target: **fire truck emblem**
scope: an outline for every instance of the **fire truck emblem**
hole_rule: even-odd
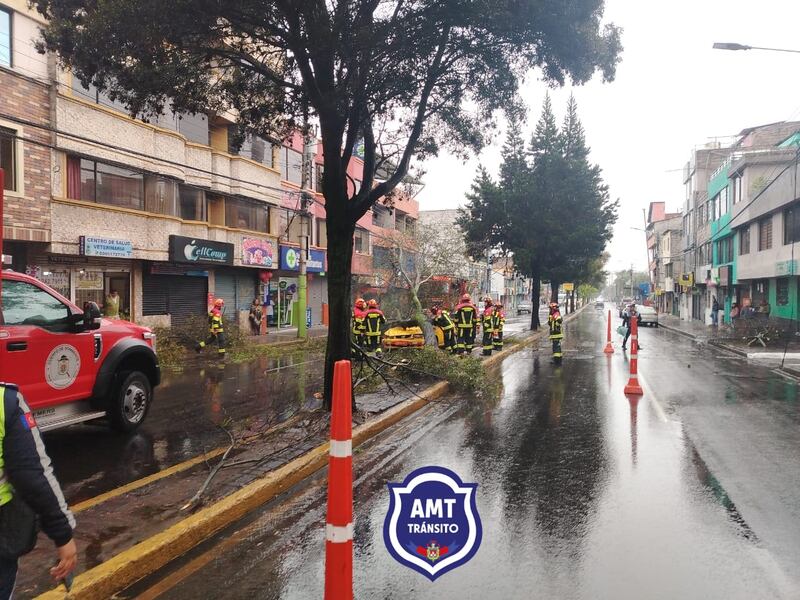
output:
[[[72,385],[76,379],[80,369],[80,356],[76,348],[68,344],[63,344],[53,348],[45,362],[45,379],[50,386],[56,389],[64,389]]]
[[[390,500],[388,512],[384,524],[384,540],[389,553],[400,563],[419,572],[433,581],[445,573],[464,564],[472,558],[479,548],[482,537],[482,529],[476,503],[477,483],[464,483],[455,472],[437,466],[427,466],[414,471],[401,483],[389,483]]]

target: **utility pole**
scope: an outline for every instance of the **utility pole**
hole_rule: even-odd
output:
[[[486,270],[487,281],[486,286],[486,296],[491,298],[491,278],[492,274],[491,259],[491,248],[487,246],[486,255],[487,257]]]
[[[301,178],[301,199],[300,222],[301,226],[300,239],[300,252],[298,286],[298,305],[299,309],[297,335],[298,339],[307,339],[307,324],[306,320],[307,306],[307,262],[309,250],[309,227],[310,215],[308,207],[313,199],[312,195],[306,190],[310,189],[311,181],[310,172],[313,162],[311,153],[312,143],[307,113],[304,116],[303,135],[302,171]]]

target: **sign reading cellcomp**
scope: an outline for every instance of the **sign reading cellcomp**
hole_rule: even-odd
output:
[[[476,554],[482,539],[482,529],[476,503],[477,483],[463,483],[459,476],[451,470],[436,466],[427,466],[414,471],[407,476],[403,483],[389,483],[390,501],[389,508],[384,524],[384,541],[389,552],[398,562],[417,571],[432,581],[449,571],[463,565]]]
[[[170,235],[169,240],[169,259],[174,262],[196,264],[216,264],[233,265],[234,249],[233,244],[174,235]]]

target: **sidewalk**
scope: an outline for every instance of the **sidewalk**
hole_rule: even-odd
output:
[[[783,370],[800,377],[800,339],[791,339],[787,342],[782,340],[766,347],[762,346],[756,342],[748,346],[744,336],[737,337],[729,325],[723,325],[716,328],[696,320],[686,321],[671,315],[659,314],[659,327],[687,337],[697,342],[711,344],[744,357],[749,360],[775,364],[783,363]]]

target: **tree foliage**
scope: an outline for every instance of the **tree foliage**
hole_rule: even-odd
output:
[[[603,0],[223,0],[30,0],[47,21],[40,50],[53,50],[84,84],[91,83],[127,105],[134,114],[159,113],[166,104],[178,112],[236,113],[240,135],[250,131],[280,140],[308,114],[319,123],[325,162],[322,188],[326,204],[329,247],[329,298],[331,319],[325,385],[328,402],[334,361],[349,357],[349,305],[352,240],[356,221],[404,180],[414,158],[435,155],[443,144],[458,152],[481,148],[490,133],[495,110],[515,106],[518,84],[531,68],[539,69],[548,83],[586,82],[599,70],[605,80],[613,79],[621,48],[619,28],[602,22]],[[359,190],[348,193],[347,170],[357,144],[363,144],[363,181]]]
[[[567,281],[588,283],[598,287],[604,282],[605,246],[612,236],[612,227],[616,220],[617,203],[611,201],[599,167],[589,161],[589,150],[574,98],[570,97],[563,125],[558,128],[548,95],[526,152],[522,150],[519,123],[511,121],[504,149],[499,181],[495,183],[484,171],[479,173],[467,198],[468,204],[459,222],[471,242],[494,245],[513,255],[517,269],[534,280],[534,304],[538,305],[539,281],[550,280],[554,302],[561,283]],[[539,328],[538,314],[532,314],[531,328]]]

